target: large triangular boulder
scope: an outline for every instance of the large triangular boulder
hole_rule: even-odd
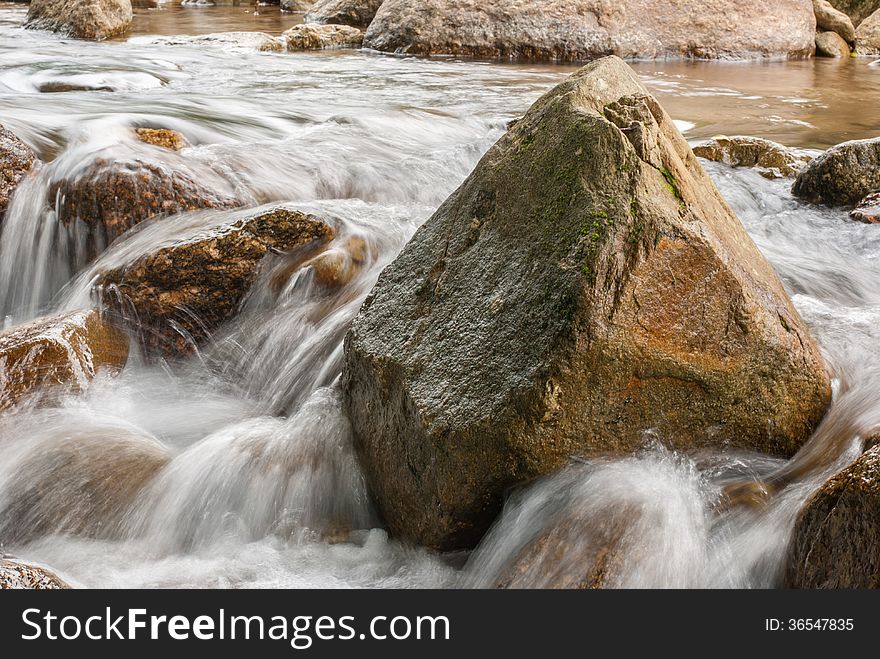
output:
[[[795,453],[822,418],[830,399],[829,380],[817,347],[774,272],[705,173],[669,117],[621,59],[610,57],[591,63],[540,99],[483,158],[465,182],[416,233],[400,255],[383,273],[356,318],[346,339],[343,381],[345,400],[366,474],[392,532],[440,550],[472,546],[496,516],[506,488],[554,470],[574,456],[622,455],[638,450],[648,429],[674,449],[733,447],[786,456]]]

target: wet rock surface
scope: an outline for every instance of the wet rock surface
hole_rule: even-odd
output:
[[[70,589],[69,585],[47,568],[27,563],[14,558],[0,555],[0,590],[26,589],[31,590],[47,590]]]
[[[304,25],[298,25],[284,32],[281,36],[286,42],[289,51],[319,50],[331,48],[359,48],[363,42],[363,33],[360,29],[345,25],[335,25],[327,24],[317,25],[308,24]]]
[[[117,269],[103,273],[99,282],[103,300],[114,315],[120,318],[138,335],[147,350],[168,357],[185,355],[206,342],[218,327],[236,315],[241,303],[257,275],[262,260],[271,253],[288,252],[328,243],[335,235],[334,229],[324,221],[314,216],[282,208],[278,208],[233,221],[180,243],[159,249]]]
[[[798,176],[793,187],[793,194],[810,202],[834,206],[853,206],[861,201],[866,195],[880,189],[880,138],[869,139],[846,142],[829,149],[812,161]]]
[[[136,128],[135,133],[139,140],[148,144],[175,151],[179,151],[189,145],[188,141],[180,132],[168,129],[152,128]]]
[[[788,148],[778,143],[765,139],[746,136],[719,136],[694,147],[693,151],[696,156],[712,161],[721,162],[736,167],[754,167],[766,178],[773,179],[795,176],[811,160],[811,156],[798,150]]]
[[[368,27],[384,0],[319,0],[309,9],[304,18],[306,23],[340,24],[363,28]]]
[[[880,191],[866,196],[858,205],[855,209],[850,212],[850,217],[855,220],[866,223],[875,224],[880,223]]]
[[[0,224],[2,222],[12,194],[15,188],[36,163],[36,156],[30,148],[10,131],[0,125]]]
[[[107,39],[125,33],[131,25],[133,15],[130,0],[31,0],[25,26],[30,29],[40,29],[56,31],[63,35],[82,39],[99,40]]]
[[[638,449],[645,429],[653,428],[672,447],[737,446],[779,455],[792,455],[820,421],[830,400],[829,378],[814,342],[774,273],[704,172],[671,120],[621,60],[611,57],[589,65],[540,99],[484,157],[468,179],[417,232],[398,258],[383,273],[346,336],[343,382],[346,403],[369,482],[394,534],[441,550],[474,545],[496,514],[505,488],[555,470],[572,455],[622,455]]]

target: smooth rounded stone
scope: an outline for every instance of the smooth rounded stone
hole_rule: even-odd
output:
[[[360,29],[345,25],[326,25],[308,24],[294,26],[283,33],[282,37],[286,42],[289,51],[319,50],[330,48],[360,48],[363,41],[363,33]]]
[[[850,48],[846,41],[835,32],[819,32],[816,36],[816,52],[817,56],[821,56],[835,58],[849,58],[851,53]]]
[[[23,142],[10,131],[0,124],[0,224],[3,219],[14,189],[34,165],[37,160],[33,151]]]
[[[242,202],[235,197],[232,186],[218,175],[208,176],[201,170],[197,173],[186,168],[183,164],[166,158],[114,157],[109,152],[82,167],[67,177],[51,185],[47,199],[56,209],[58,220],[67,227],[82,226],[86,231],[86,238],[83,245],[76,245],[82,254],[77,255],[78,266],[100,255],[105,247],[136,225],[177,213],[207,208],[225,209],[240,206]]]
[[[47,568],[21,561],[12,557],[0,556],[0,590],[49,590],[68,589],[71,587],[53,572]]]
[[[125,333],[102,318],[98,311],[92,310],[39,319],[26,325],[15,327],[0,334],[0,411],[12,407],[26,397],[59,385],[81,390],[102,369],[117,371],[126,364],[129,348],[129,339]]]
[[[798,176],[793,187],[793,194],[810,202],[834,206],[853,206],[861,201],[866,195],[880,189],[880,138],[845,142],[829,149],[809,163]]]
[[[236,219],[176,244],[159,249],[116,269],[103,273],[98,282],[100,297],[109,310],[136,333],[147,350],[168,357],[186,356],[208,341],[213,332],[237,314],[244,298],[257,276],[262,261],[269,253],[282,253],[328,243],[335,237],[335,231],[328,223],[314,216],[283,208],[277,208]]]
[[[880,9],[880,0],[830,0],[830,4],[835,8],[843,12],[849,16],[856,28],[869,16]]]
[[[135,129],[135,133],[138,139],[145,143],[155,146],[175,151],[179,151],[184,148],[190,146],[183,134],[178,131],[167,129],[148,128],[142,127]]]
[[[856,31],[856,53],[859,55],[880,55],[880,9],[867,18],[864,22],[859,25]]]
[[[384,0],[318,0],[306,14],[304,18],[306,23],[336,24],[347,25],[362,28],[368,27]]]
[[[804,58],[814,55],[815,23],[811,0],[776,0],[767,3],[754,0],[681,0],[672,4],[648,0],[472,0],[385,0],[366,32],[364,46],[381,51],[428,55],[441,54],[487,58],[520,58],[561,61],[583,61],[610,54],[636,59],[677,57],[705,59],[753,58],[757,57]]]
[[[824,31],[829,31],[835,33],[839,36],[848,44],[852,44],[855,40],[855,28],[852,21],[849,16],[835,8],[826,0],[813,0],[813,7],[817,23],[817,29],[820,33]]]
[[[75,535],[96,538],[115,538],[137,498],[171,459],[171,451],[154,438],[117,427],[95,429],[73,427],[51,436],[47,442],[21,460],[4,485],[3,497],[0,501],[0,535],[6,543],[20,545],[51,535]]]
[[[747,136],[718,136],[693,148],[694,155],[715,162],[721,162],[734,167],[755,167],[764,178],[775,179],[795,176],[811,159],[810,155],[766,139]]]
[[[850,214],[851,218],[858,221],[871,224],[880,224],[880,191],[866,196]]]
[[[619,456],[639,450],[645,430],[654,429],[666,444],[678,450],[725,446],[788,456],[797,451],[822,418],[830,400],[830,380],[814,340],[788,298],[779,279],[701,167],[672,121],[623,61],[610,56],[585,67],[539,100],[488,152],[465,182],[415,234],[369,295],[346,336],[343,381],[345,402],[368,480],[393,534],[439,550],[474,546],[497,513],[506,488],[557,469],[572,456]]]
[[[834,476],[813,495],[799,515],[787,556],[785,582],[789,588],[834,588],[859,589],[880,587],[880,446],[874,446],[860,457],[853,465]]]
[[[314,3],[313,0],[281,0],[280,4],[280,8],[285,11],[296,13],[303,13],[308,11]]]
[[[25,24],[25,28],[55,31],[70,37],[95,40],[102,40],[123,34],[127,31],[132,21],[133,14],[130,0],[31,0]]]

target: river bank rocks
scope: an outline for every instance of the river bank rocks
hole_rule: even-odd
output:
[[[855,220],[865,223],[874,224],[880,224],[880,192],[876,192],[868,195],[859,203],[857,207],[850,212],[850,217]]]
[[[845,40],[836,33],[828,31],[829,32],[819,32],[816,36],[816,52],[817,56],[821,56],[835,58],[848,58],[851,54],[850,47]]]
[[[856,50],[857,54],[871,56],[876,55],[880,55],[880,10],[878,10],[863,21],[858,27],[856,31]]]
[[[786,586],[793,588],[880,588],[880,446],[874,446],[860,457],[853,465],[839,473],[822,486],[806,505],[798,517],[789,549],[785,579]]]
[[[838,35],[848,44],[853,44],[855,40],[855,28],[852,21],[849,16],[835,8],[826,0],[813,0],[813,7],[819,33],[826,32],[831,32]]]
[[[278,208],[237,219],[179,243],[159,249],[117,269],[103,273],[98,282],[102,300],[112,314],[119,318],[137,334],[147,351],[171,358],[191,354],[196,347],[204,344],[215,330],[235,315],[258,273],[262,260],[271,253],[282,253],[328,243],[336,236],[333,227],[317,217],[284,208]]]
[[[499,510],[504,489],[556,469],[572,456],[623,455],[637,450],[649,428],[675,449],[728,446],[791,456],[819,423],[831,398],[828,376],[815,344],[776,276],[721,196],[666,113],[622,60],[610,56],[587,66],[541,98],[484,157],[466,181],[419,230],[371,291],[346,337],[343,382],[345,401],[368,480],[393,533],[438,550],[473,546]]]
[[[0,590],[48,590],[69,589],[70,586],[50,570],[46,568],[21,561],[12,557],[0,556]]]
[[[183,161],[109,152],[96,158],[50,186],[48,200],[55,208],[59,222],[67,227],[80,229],[85,238],[77,238],[75,265],[80,266],[92,260],[121,235],[138,224],[172,214],[206,208],[225,209],[242,205],[228,181],[201,166],[198,170],[188,168]]]
[[[589,60],[612,53],[627,58],[658,58],[677,57],[707,59],[771,57],[792,58],[810,57],[814,53],[816,24],[810,0],[779,0],[758,5],[752,0],[684,0],[674,3],[659,3],[652,0],[623,0],[613,3],[602,0],[534,0],[385,0],[365,34],[365,47],[381,51],[428,55],[437,54],[506,59],[524,58],[557,61]]]
[[[332,48],[360,48],[363,42],[363,33],[360,29],[346,25],[317,25],[305,24],[295,26],[284,32],[281,37],[286,41],[288,51],[318,50]]]
[[[314,3],[313,0],[281,0],[279,4],[281,9],[285,11],[297,13],[303,13],[308,11]]]
[[[693,147],[693,151],[696,156],[715,162],[721,162],[734,167],[754,167],[765,178],[774,179],[796,176],[812,158],[809,154],[795,149],[791,149],[780,144],[766,139],[746,136],[719,136]]]
[[[1,225],[14,189],[32,168],[37,160],[35,154],[29,147],[10,131],[0,124],[0,223]]]
[[[856,27],[873,13],[880,9],[880,0],[830,0],[830,4],[835,8],[843,12],[849,16]]]
[[[93,310],[40,319],[0,334],[0,410],[9,409],[26,397],[51,387],[62,386],[83,389],[99,370],[119,370],[126,364],[129,348],[129,340],[126,334],[101,317],[99,313]]]
[[[855,206],[868,194],[880,190],[880,138],[845,142],[829,149],[816,158],[798,175],[792,190],[795,195],[810,202],[834,206]]]
[[[25,24],[25,28],[34,29],[51,30],[70,37],[94,40],[102,40],[123,34],[129,29],[133,15],[130,0],[31,0]]]
[[[384,0],[319,0],[309,9],[303,20],[308,23],[341,24],[361,28],[367,28],[372,21]]]

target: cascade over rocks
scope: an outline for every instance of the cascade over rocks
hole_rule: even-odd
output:
[[[209,339],[214,330],[238,313],[240,305],[258,273],[261,262],[269,253],[289,252],[298,248],[307,249],[330,242],[336,236],[333,227],[317,217],[283,208],[275,209],[242,217],[179,243],[158,249],[116,269],[103,273],[98,283],[103,301],[110,311],[138,334],[145,348],[167,357],[186,355]]]
[[[506,488],[556,470],[573,456],[623,455],[638,450],[649,428],[675,449],[730,446],[789,456],[810,436],[830,402],[830,383],[818,349],[775,274],[705,173],[669,117],[621,59],[609,57],[590,64],[545,95],[488,152],[465,182],[416,233],[400,255],[382,274],[346,336],[343,381],[344,398],[368,481],[392,533],[432,548],[449,549],[474,546],[497,514]]]
[[[368,27],[384,0],[318,0],[309,10],[304,17],[305,23],[342,24],[362,28]]]
[[[0,125],[0,224],[4,218],[13,190],[31,169],[36,161],[36,156],[30,148],[10,131]]]
[[[811,162],[798,176],[793,187],[793,194],[813,203],[853,206],[858,203],[869,193],[880,190],[880,138],[846,142],[830,148]]]
[[[785,579],[787,588],[834,588],[859,589],[880,587],[880,446],[875,445],[850,466],[826,482],[806,505],[798,517],[789,549]]]
[[[866,223],[873,224],[880,224],[880,192],[870,194],[863,199],[854,210],[850,211],[850,217],[855,220]]]
[[[564,61],[590,60],[610,53],[626,58],[660,58],[675,57],[717,59],[768,57],[805,58],[813,55],[816,26],[811,0],[776,0],[759,4],[751,0],[680,0],[672,4],[650,0],[424,0],[384,0],[365,34],[365,47],[383,51],[425,55],[438,54],[493,58],[521,58]]]
[[[133,14],[130,0],[31,0],[25,24],[25,28],[34,29],[51,30],[70,37],[95,40],[102,40],[123,34],[127,31],[132,21]]]
[[[10,408],[26,396],[48,387],[63,385],[82,389],[100,369],[120,370],[126,363],[129,349],[129,340],[125,333],[104,320],[97,311],[92,310],[36,320],[29,324],[16,327],[0,334],[0,410]]]

